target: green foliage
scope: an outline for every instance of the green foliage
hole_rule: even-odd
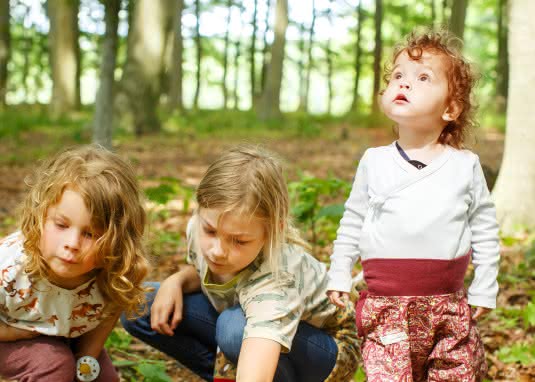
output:
[[[163,177],[158,180],[161,182],[158,186],[146,188],[145,193],[148,199],[158,204],[163,205],[173,199],[178,198],[183,200],[183,211],[184,213],[188,212],[190,203],[194,194],[193,188],[183,185],[181,180],[171,177]]]
[[[146,382],[172,382],[172,379],[167,375],[164,361],[154,362],[142,361],[139,365],[134,368],[141,374]]]
[[[298,181],[290,182],[288,186],[292,207],[292,214],[296,219],[300,223],[311,232],[311,241],[314,246],[318,245],[323,246],[334,239],[336,234],[336,230],[344,210],[343,204],[337,203],[333,203],[333,201],[346,198],[349,193],[351,185],[345,181],[332,177],[322,179],[301,174]]]
[[[529,366],[535,364],[535,344],[519,343],[515,343],[512,347],[503,347],[498,351],[497,355],[500,360],[506,363],[520,363],[525,366]]]
[[[127,350],[132,340],[132,336],[128,335],[126,331],[117,329],[114,329],[110,334],[107,339],[105,343],[106,349],[114,349]]]
[[[353,378],[353,381],[356,382],[365,382],[366,380],[366,375],[363,368],[359,367],[356,372]]]

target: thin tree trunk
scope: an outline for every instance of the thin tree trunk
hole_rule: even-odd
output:
[[[288,22],[288,0],[277,0],[276,7],[275,29],[274,27],[275,36],[271,52],[271,58],[266,78],[266,82],[260,104],[259,115],[261,119],[265,120],[280,117],[280,95],[283,72],[283,66],[285,53],[286,33]]]
[[[359,86],[361,70],[362,48],[361,41],[362,33],[362,26],[364,19],[364,13],[362,7],[361,1],[359,1],[356,11],[357,13],[357,19],[358,23],[357,28],[355,56],[355,75],[353,91],[353,98],[350,110],[356,112],[358,108],[359,96]]]
[[[533,20],[535,16],[535,3],[531,0],[512,0],[511,4],[508,41],[510,70],[509,85],[509,98],[507,106],[507,124],[504,155],[502,164],[493,193],[497,209],[497,214],[502,232],[509,234],[517,227],[525,228],[529,230],[535,229],[535,184],[535,122],[533,115],[532,89],[535,88],[535,73],[532,69],[535,61],[535,24]]]
[[[450,19],[448,25],[449,30],[461,39],[463,39],[464,33],[466,14],[467,10],[468,0],[453,0],[452,8],[451,13]]]
[[[202,53],[202,44],[200,30],[200,19],[201,9],[200,0],[195,0],[195,14],[196,18],[195,35],[196,57],[196,73],[195,90],[193,102],[193,107],[197,110],[199,107],[199,100],[201,84],[201,75]]]
[[[151,132],[156,132],[160,130],[160,123],[157,112],[161,90],[161,82],[164,68],[167,40],[173,19],[173,12],[168,11],[173,8],[175,0],[137,0],[134,6],[132,18],[132,23],[129,27],[127,59],[124,67],[120,85],[121,94],[118,94],[116,103],[121,103],[125,97],[126,111],[133,116],[133,125],[137,136]]]
[[[105,147],[112,148],[113,111],[114,85],[114,75],[116,64],[118,41],[118,35],[119,13],[121,6],[121,0],[108,0],[104,3],[105,7],[105,20],[106,28],[102,50],[102,58],[100,78],[100,84],[96,99],[95,112],[95,117],[93,129],[93,141]]]
[[[239,86],[239,61],[241,54],[241,38],[239,37],[234,43],[235,52],[234,61],[234,80],[233,89],[234,109],[238,111],[239,105],[239,90],[238,92]],[[242,19],[243,11],[243,7],[240,3],[239,7],[240,11],[240,18],[239,16],[240,24],[240,33],[243,27]]]
[[[261,76],[260,87],[260,93],[262,94],[264,91],[269,61],[269,53],[270,47],[267,41],[267,36],[269,29],[269,18],[271,6],[271,0],[267,0],[267,7],[265,17],[265,27],[263,37],[263,47]]]
[[[431,24],[434,28],[436,26],[437,20],[436,4],[436,0],[430,0],[431,4],[430,3],[431,9]]]
[[[221,86],[222,86],[223,100],[223,108],[226,109],[228,105],[228,92],[227,85],[228,67],[229,45],[229,41],[230,25],[232,17],[232,6],[233,0],[227,0],[227,6],[228,10],[226,22],[226,28],[224,40],[223,68],[223,76]]]
[[[305,93],[304,110],[308,112],[309,97],[310,91],[311,75],[313,64],[313,55],[312,55],[314,39],[315,31],[315,24],[317,15],[315,5],[315,0],[312,0],[312,17],[309,36],[308,46],[307,61],[307,65],[305,87]]]
[[[376,114],[379,110],[378,102],[378,98],[381,80],[381,71],[382,49],[382,30],[383,8],[382,0],[375,0],[376,7],[374,21],[375,19],[375,36],[374,59],[373,69],[374,71],[373,94],[372,105],[372,112]]]
[[[306,28],[304,23],[299,23],[299,38],[298,47],[300,55],[298,62],[299,86],[299,101],[298,110],[302,111],[306,111],[306,78],[305,61],[306,53],[305,40],[305,36]]]
[[[0,0],[0,108],[2,108],[6,103],[7,86],[8,76],[8,63],[10,56],[10,7],[9,0]]]
[[[332,44],[332,36],[329,35],[326,44],[326,53],[327,75],[328,101],[327,112],[328,116],[332,114],[333,89],[332,79],[333,75],[333,64],[331,44]],[[331,0],[329,2],[329,7],[327,11],[327,16],[328,20],[331,30],[333,29],[332,10],[332,5],[333,1]]]
[[[252,33],[250,50],[249,54],[250,60],[250,75],[251,97],[251,108],[253,108],[256,101],[257,96],[256,81],[256,62],[255,58],[256,54],[256,42],[258,25],[257,21],[258,5],[258,0],[254,0],[254,9],[252,21],[253,30]]]
[[[170,111],[178,109],[179,111],[183,111],[184,107],[183,100],[183,47],[182,22],[182,15],[184,8],[184,0],[176,0],[176,6],[175,11],[173,14],[173,48],[170,78],[169,105],[169,109]]]
[[[508,62],[508,47],[507,42],[508,34],[508,30],[507,26],[508,22],[508,4],[507,0],[500,0],[498,6],[498,29],[497,33],[498,37],[498,57],[497,70],[496,93],[497,110],[501,112],[506,111],[508,92],[508,75],[509,71]]]
[[[78,9],[79,5],[78,0],[48,0],[47,4],[50,23],[49,39],[50,47],[50,55],[53,85],[50,106],[51,114],[56,117],[78,108],[80,96],[79,93],[79,54],[77,37],[78,35]]]

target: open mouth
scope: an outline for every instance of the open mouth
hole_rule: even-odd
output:
[[[398,101],[407,102],[408,102],[408,100],[405,95],[400,93],[401,94],[396,95],[395,99],[394,97],[394,102]]]

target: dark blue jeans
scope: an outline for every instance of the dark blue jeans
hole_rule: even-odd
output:
[[[237,364],[246,320],[242,309],[238,306],[230,308],[218,314],[205,295],[200,292],[184,295],[183,317],[173,336],[162,335],[152,330],[150,326],[150,310],[155,294],[159,287],[159,283],[149,283],[156,290],[147,295],[148,305],[147,314],[135,320],[126,320],[124,314],[121,318],[122,325],[129,333],[170,356],[176,359],[182,364],[207,381],[212,381],[216,350],[218,345],[227,358]],[[291,351],[286,354],[281,354],[274,381],[281,382],[320,382],[325,380],[334,367],[338,350],[333,337],[323,331],[302,321],[294,338]],[[258,360],[259,368],[263,360]]]

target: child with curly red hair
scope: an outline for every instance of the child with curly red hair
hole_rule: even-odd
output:
[[[464,148],[468,130],[475,125],[471,94],[476,81],[471,66],[457,48],[457,40],[446,32],[427,31],[423,33],[413,33],[394,52],[392,67],[385,76],[387,86],[382,95],[381,102],[384,113],[397,124],[398,139],[390,145],[368,149],[361,159],[334,245],[329,276],[328,294],[332,303],[342,306],[349,296],[352,282],[351,270],[359,256],[368,290],[360,293],[356,310],[359,335],[363,338],[362,353],[368,381],[479,381],[485,376],[486,368],[483,345],[474,321],[496,306],[499,253],[498,226],[494,210],[478,156]],[[470,287],[465,292],[463,280],[470,260],[476,269]]]

